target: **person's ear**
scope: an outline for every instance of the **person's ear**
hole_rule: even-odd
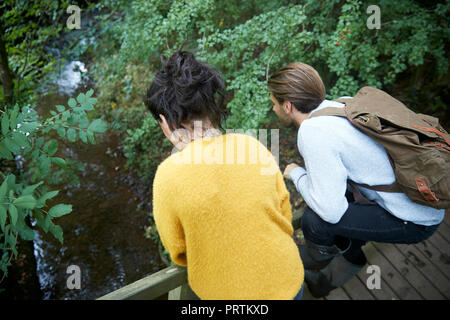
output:
[[[285,101],[282,106],[283,109],[286,114],[288,114],[292,113],[294,107],[293,106],[291,102],[289,101]]]
[[[164,134],[169,141],[172,141],[173,137],[173,132],[170,128],[164,115],[160,114],[160,120],[158,120],[158,122]]]
[[[178,129],[174,130],[170,129],[170,128],[166,119],[161,113],[160,116],[160,121],[158,121],[163,132],[166,137],[177,149],[182,150],[190,141],[189,131],[183,128],[184,129]]]

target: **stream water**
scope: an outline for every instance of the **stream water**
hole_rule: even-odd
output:
[[[124,160],[117,151],[118,139],[112,131],[96,137],[97,145],[86,144],[79,142],[71,143],[59,139],[59,155],[81,161],[87,164],[85,169],[79,175],[79,185],[71,185],[64,184],[52,188],[61,190],[54,203],[65,203],[73,205],[73,212],[54,221],[64,229],[64,244],[62,245],[49,233],[39,232],[37,239],[34,243],[34,249],[37,262],[37,272],[44,299],[94,299],[157,271],[161,266],[158,250],[151,240],[145,238],[144,233],[147,222],[147,213],[138,210],[138,192],[131,187],[135,182],[127,172],[122,171]],[[41,94],[36,110],[42,116],[48,116],[51,109],[58,104],[67,105],[67,99],[94,87],[88,77],[83,77],[87,67],[81,61],[72,61],[63,68],[58,79]],[[71,265],[78,265],[81,271],[81,288],[69,290],[67,286],[68,273],[67,268]]]

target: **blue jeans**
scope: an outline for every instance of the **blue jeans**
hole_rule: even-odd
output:
[[[344,257],[350,262],[359,265],[365,264],[366,259],[361,248],[365,243],[369,241],[389,243],[396,243],[409,244],[422,242],[428,238],[435,232],[439,225],[425,226],[404,221],[394,216],[378,205],[369,205],[354,203],[349,203],[349,207],[339,222],[334,225],[323,220],[313,211],[307,206],[301,220],[301,228],[306,239],[316,244],[328,246],[335,244],[339,247],[345,248],[350,243],[348,250],[344,253]]]
[[[300,290],[296,296],[295,296],[293,300],[302,300],[303,293],[303,289],[304,285],[303,283],[302,286]]]

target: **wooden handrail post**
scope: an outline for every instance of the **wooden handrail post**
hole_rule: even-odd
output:
[[[180,286],[187,283],[187,273],[186,268],[178,266],[170,266],[153,274],[128,285],[103,296],[97,299],[100,300],[148,300],[155,299]]]
[[[200,299],[191,288],[188,283],[186,283],[181,286],[173,290],[169,291],[168,298],[168,300],[200,300]]]

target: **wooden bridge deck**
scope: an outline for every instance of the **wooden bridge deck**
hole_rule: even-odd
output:
[[[367,257],[368,263],[359,274],[342,287],[334,290],[324,299],[329,300],[445,300],[450,298],[450,217],[447,213],[443,222],[433,236],[424,242],[414,245],[374,243],[368,243],[363,249]],[[381,288],[369,290],[366,284],[367,278],[372,275],[367,273],[368,265],[379,265],[381,273]],[[305,300],[314,300],[306,288],[304,295]]]
[[[375,243],[369,243],[363,247],[369,264],[356,276],[340,288],[334,290],[326,297],[321,299],[330,300],[427,300],[429,299],[445,300],[450,298],[450,214],[447,213],[443,222],[433,236],[424,242],[412,245]],[[171,266],[99,298],[101,300],[148,299],[158,299],[165,295],[170,299],[198,299],[187,283],[187,275],[186,268],[175,266]],[[381,288],[369,290],[366,283],[371,274],[367,273],[367,268],[370,264],[380,267],[381,277]],[[297,231],[304,208],[293,212],[293,226]],[[305,285],[303,300],[314,300]]]

